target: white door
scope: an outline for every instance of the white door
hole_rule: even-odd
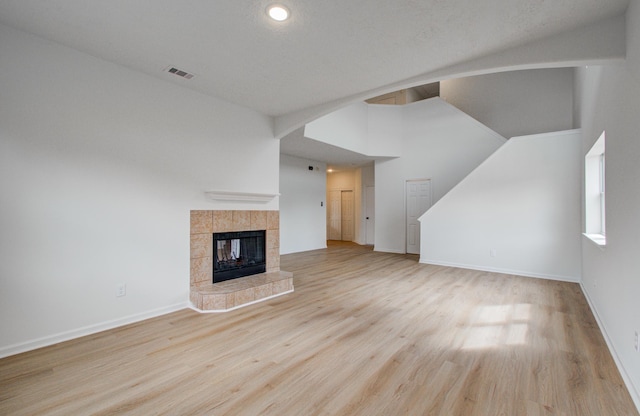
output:
[[[329,191],[329,203],[327,212],[328,214],[328,225],[327,240],[341,240],[342,236],[342,232],[341,195],[341,191],[339,190]]]
[[[375,187],[371,186],[367,186],[365,189],[365,219],[366,223],[365,228],[365,243],[368,245],[374,245],[375,241],[375,237],[374,233],[375,227],[375,220],[374,216],[375,210]]]
[[[341,191],[341,207],[342,219],[341,223],[342,237],[341,239],[344,241],[354,241],[354,195],[353,191]]]
[[[406,180],[406,249],[407,253],[416,254],[420,254],[420,225],[418,219],[421,215],[429,209],[431,205],[431,182],[428,180]]]

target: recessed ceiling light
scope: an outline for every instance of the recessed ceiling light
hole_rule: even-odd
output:
[[[288,19],[290,15],[289,10],[285,7],[281,5],[272,5],[267,8],[267,12],[268,14],[272,19],[280,22]]]

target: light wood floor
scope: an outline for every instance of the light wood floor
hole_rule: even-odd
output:
[[[295,293],[223,314],[201,314],[187,310],[0,360],[0,415],[166,414],[175,415],[638,415],[578,285],[574,284],[418,264],[415,256],[379,253],[352,245],[336,244],[325,250],[282,256],[282,269],[294,272]]]

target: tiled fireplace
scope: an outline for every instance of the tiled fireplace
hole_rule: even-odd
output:
[[[292,273],[280,271],[279,238],[279,211],[217,210],[199,210],[191,212],[190,243],[190,299],[194,307],[202,311],[226,311],[294,291]],[[266,272],[213,284],[213,233],[219,233],[266,230]]]

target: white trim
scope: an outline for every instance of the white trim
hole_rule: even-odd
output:
[[[277,193],[252,193],[246,192],[224,191],[219,191],[205,191],[205,195],[210,199],[218,201],[245,202],[256,202],[265,203],[270,201],[281,194]]]
[[[236,306],[231,308],[225,309],[206,310],[200,309],[195,306],[192,303],[187,307],[193,310],[200,313],[223,313],[235,310],[240,308],[272,299],[286,294],[293,293],[295,289],[291,289],[291,290],[280,293],[266,297]]]
[[[420,258],[419,263],[436,265],[459,268],[505,274],[536,278],[575,283],[580,283],[581,281],[580,277],[566,276],[554,275],[517,270],[471,265],[438,261],[434,260]]]
[[[605,236],[601,234],[591,234],[583,233],[582,235],[587,238],[587,240],[594,244],[603,251],[606,247],[606,236]]]
[[[380,248],[374,245],[374,250],[372,251],[379,252],[387,253],[402,254],[407,254],[406,251],[398,250],[394,249]],[[406,236],[405,239],[406,241]]]
[[[283,252],[280,253],[281,256],[292,254],[301,253],[319,250],[323,250],[328,248],[327,244],[325,242],[325,245],[317,248],[312,248],[299,251],[295,251]]]
[[[583,283],[580,282],[581,289],[594,316],[605,341],[628,391],[638,411],[640,412],[640,393],[627,373],[619,357],[600,317],[594,303],[592,301]]]
[[[79,328],[44,337],[39,338],[29,341],[11,345],[0,348],[0,358],[6,357],[48,346],[115,328],[185,309],[189,307],[188,301],[132,315],[121,318]]]

